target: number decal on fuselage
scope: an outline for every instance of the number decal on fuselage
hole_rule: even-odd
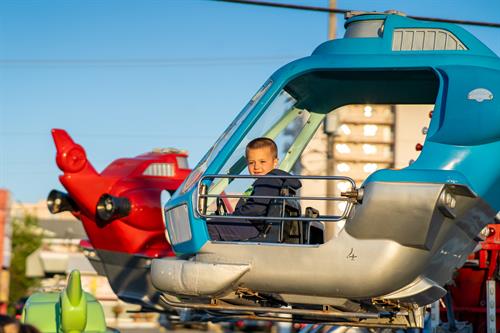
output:
[[[349,253],[346,258],[352,260],[350,261],[354,261],[357,257],[354,252],[354,250],[352,247]]]

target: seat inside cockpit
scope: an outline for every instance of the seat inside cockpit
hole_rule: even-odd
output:
[[[346,217],[351,213],[352,205],[347,198],[333,194],[340,188],[346,193],[355,186],[359,186],[363,180],[359,177],[355,179],[345,176],[333,177],[325,171],[331,152],[314,150],[311,142],[331,139],[329,135],[323,135],[329,126],[335,126],[338,132],[340,124],[331,124],[339,121],[337,115],[339,110],[355,106],[369,105],[375,109],[380,105],[387,105],[389,110],[396,105],[422,105],[429,113],[436,102],[439,85],[438,75],[432,69],[409,69],[405,70],[335,71],[331,70],[309,72],[295,78],[286,84],[265,107],[265,112],[254,119],[251,125],[225,160],[218,174],[227,178],[215,178],[207,179],[207,187],[200,193],[208,195],[204,199],[200,215],[206,218],[208,224],[216,216],[230,216],[237,202],[250,192],[254,180],[246,170],[245,149],[248,142],[257,137],[267,137],[273,139],[278,146],[279,169],[297,176],[301,175],[307,177],[300,180],[307,185],[295,193],[283,188],[281,197],[272,200],[264,223],[267,227],[257,238],[240,241],[311,245],[320,244],[334,236],[329,229],[333,223],[345,221]],[[310,156],[315,154],[320,170],[308,170],[306,163]],[[335,158],[333,164],[341,175],[347,167],[345,162],[335,164]],[[378,169],[395,167],[394,163],[380,162]],[[367,150],[380,143],[373,139],[365,146]],[[394,124],[381,122],[374,126],[389,128]],[[366,176],[377,169],[367,168]],[[340,148],[348,146],[339,140]],[[414,125],[422,127],[428,123]],[[328,191],[332,187],[336,191]]]

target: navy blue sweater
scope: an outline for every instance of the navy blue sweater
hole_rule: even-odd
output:
[[[258,178],[252,185],[253,189],[251,196],[280,196],[280,190],[285,187],[289,187],[295,190],[301,189],[301,182],[297,179],[262,178]],[[239,200],[232,215],[239,216],[266,216],[269,205],[272,199],[253,198],[243,198]],[[282,175],[289,176],[290,174],[279,169],[274,169],[266,175]]]

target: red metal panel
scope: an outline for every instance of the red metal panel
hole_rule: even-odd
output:
[[[4,262],[6,252],[11,250],[4,248],[5,244],[4,242],[5,236],[6,225],[8,222],[9,206],[10,194],[8,190],[4,189],[0,189],[0,313],[5,314],[7,310],[7,304],[9,292],[9,271],[3,268],[10,264]]]
[[[175,255],[165,237],[165,227],[163,223],[160,196],[162,190],[175,191],[191,171],[179,167],[177,157],[187,158],[186,152],[172,151],[157,151],[148,153],[132,158],[123,158],[114,161],[99,174],[87,159],[85,151],[80,145],[76,144],[64,130],[53,130],[52,133],[57,150],[56,162],[64,174],[60,176],[60,180],[77,206],[77,211],[72,212],[75,217],[81,220],[92,245],[96,250],[104,250],[143,255],[150,257],[161,257]],[[126,216],[107,221],[100,220],[96,215],[96,206],[102,194],[108,194],[115,197],[126,198],[130,204],[130,210]],[[171,176],[161,176],[143,175],[144,170],[153,163],[173,165],[173,172]]]
[[[498,280],[498,255],[500,248],[500,225],[493,224],[488,226],[489,232],[485,240],[481,242],[481,249],[470,257],[470,263],[460,269],[457,274],[450,289],[452,295],[455,315],[457,320],[471,322],[474,328],[474,332],[486,332],[486,281],[489,279]],[[496,299],[497,308],[495,312],[500,313],[500,293],[497,292]],[[500,282],[496,281],[496,289],[500,291]],[[500,321],[497,321],[497,331],[500,332]]]

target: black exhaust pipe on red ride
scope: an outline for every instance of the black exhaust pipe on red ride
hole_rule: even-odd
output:
[[[56,190],[51,190],[47,198],[47,207],[51,214],[57,214],[65,211],[74,212],[78,211],[78,207],[71,197],[66,193]]]
[[[118,197],[113,196],[109,194],[103,194],[99,199],[96,208],[96,217],[100,220],[104,222],[110,222],[117,219],[128,216],[132,207],[128,198]]]

